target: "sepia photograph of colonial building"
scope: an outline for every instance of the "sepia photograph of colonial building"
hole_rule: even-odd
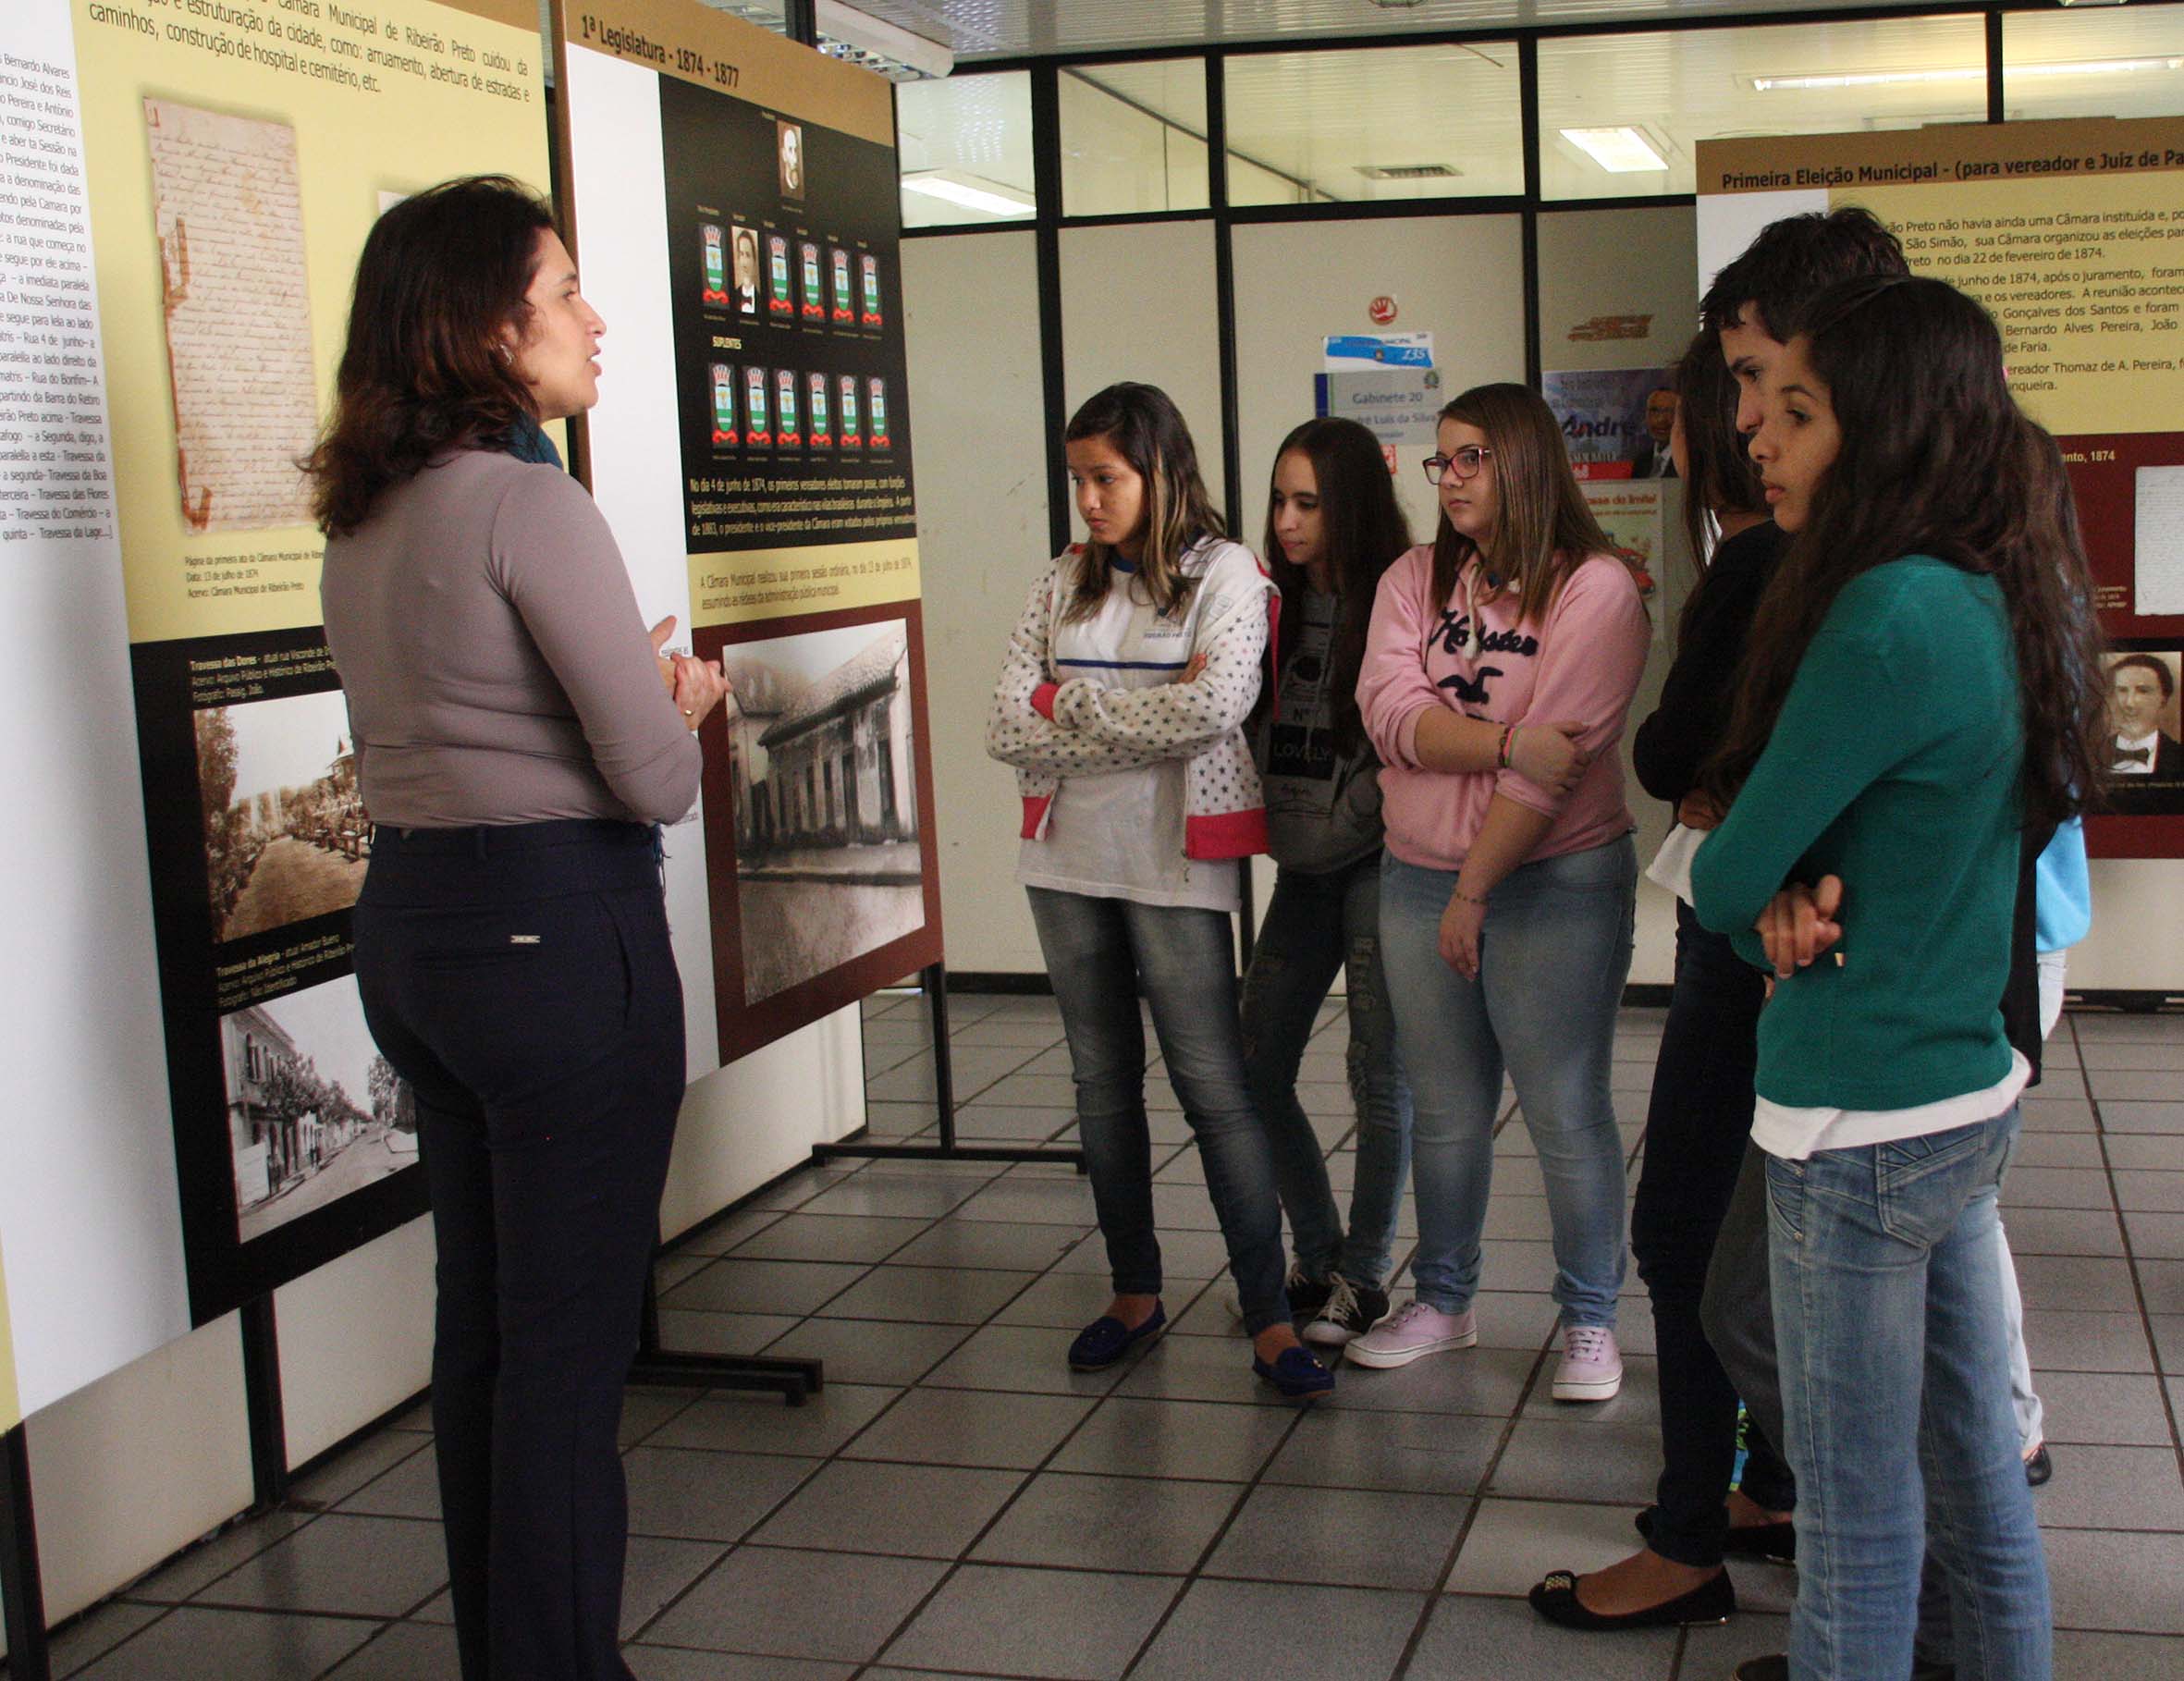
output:
[[[924,914],[906,622],[893,620],[738,644],[724,653],[736,708],[729,722],[735,807],[737,875],[746,1003],[767,998],[920,928]]]
[[[418,1160],[414,1096],[371,1041],[353,977],[344,977],[231,1012],[221,1018],[222,1057],[240,1241],[246,1242]]]

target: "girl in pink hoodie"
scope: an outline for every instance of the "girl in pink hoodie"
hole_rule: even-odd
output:
[[[1541,399],[1525,387],[1494,384],[1467,391],[1441,411],[1437,453],[1425,463],[1441,494],[1436,541],[1407,552],[1380,583],[1357,693],[1362,717],[1380,759],[1386,840],[1380,931],[1400,1052],[1415,1098],[1414,1175],[1421,1234],[1412,1267],[1415,1299],[1347,1349],[1354,1362],[1389,1368],[1477,1342],[1474,1314],[1500,1093],[1505,1068],[1536,1147],[1551,1218],[1564,1346],[1552,1391],[1558,1400],[1603,1401],[1617,1393],[1623,1369],[1613,1330],[1624,1263],[1623,1152],[1608,1090],[1613,1025],[1630,959],[1637,866],[1615,747],[1645,662],[1650,633],[1637,583],[1599,528],[1569,468],[1558,424]]]

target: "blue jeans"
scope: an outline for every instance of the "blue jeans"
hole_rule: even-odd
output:
[[[1465,980],[1439,954],[1439,924],[1457,876],[1386,857],[1381,877],[1381,947],[1402,1061],[1410,1080],[1414,1106],[1413,1166],[1420,1233],[1412,1269],[1417,1298],[1445,1314],[1464,1312],[1478,1286],[1481,1236],[1491,1185],[1493,1130],[1505,1065],[1539,1157],[1547,1193],[1557,1270],[1552,1290],[1564,1324],[1613,1326],[1624,1271],[1624,1160],[1609,1087],[1613,1026],[1631,956],[1637,867],[1634,845],[1626,835],[1603,846],[1527,863],[1493,889],[1482,928],[1479,980]]]
[[[1242,1022],[1247,1080],[1272,1151],[1275,1175],[1299,1262],[1309,1276],[1322,1280],[1336,1271],[1359,1286],[1380,1287],[1390,1270],[1397,1213],[1409,1167],[1410,1096],[1400,1068],[1379,951],[1380,853],[1323,875],[1279,869],[1243,989]],[[1347,1233],[1341,1223],[1319,1141],[1295,1095],[1296,1074],[1318,1012],[1338,971],[1345,973],[1349,1030],[1347,1073],[1357,1120],[1357,1159]]]
[[[1117,1294],[1158,1294],[1163,1282],[1151,1195],[1150,1143],[1144,1097],[1146,1049],[1137,998],[1142,986],[1170,1077],[1204,1160],[1209,1195],[1225,1239],[1248,1334],[1288,1320],[1280,1208],[1266,1139],[1244,1076],[1231,921],[1222,914],[1198,908],[1165,907],[1028,887],[1031,909],[1071,1052],[1081,1140]]]
[[[1930,1547],[1947,1579],[1958,1673],[1990,1681],[2048,1681],[2053,1659],[2047,1578],[2012,1408],[1995,1224],[1998,1185],[2018,1127],[2016,1110],[1992,1121],[1881,1145],[1819,1152],[1805,1160],[1767,1159],[1771,1274],[1789,1451],[1798,1488],[1798,1591],[1790,1639],[1792,1681],[1902,1676],[1912,1663],[1922,1553]]]

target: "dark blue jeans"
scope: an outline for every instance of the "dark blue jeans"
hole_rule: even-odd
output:
[[[1738,1396],[1699,1323],[1699,1306],[1710,1261],[1748,1138],[1755,1103],[1756,1031],[1764,994],[1763,975],[1738,957],[1727,938],[1703,929],[1687,905],[1678,902],[1675,983],[1654,1076],[1631,1229],[1634,1258],[1651,1298],[1659,1349],[1663,1465],[1650,1544],[1663,1556],[1697,1567],[1720,1564],[1727,1522],[1724,1501],[1733,1468]],[[1769,1510],[1789,1510],[1795,1485],[1779,1454],[1754,1422],[1743,1491]]]
[[[1380,853],[1348,865],[1321,875],[1280,869],[1244,984],[1242,1015],[1246,1074],[1256,1106],[1268,1132],[1279,1189],[1299,1262],[1317,1280],[1337,1271],[1356,1285],[1378,1288],[1390,1273],[1396,1221],[1410,1163],[1411,1099],[1395,1051],[1394,1030],[1379,950]],[[1345,974],[1348,1022],[1347,1074],[1357,1120],[1356,1169],[1346,1233],[1337,1209],[1320,1145],[1294,1089],[1304,1050],[1337,972]]]
[[[463,1681],[627,1681],[618,1642],[626,1536],[626,1497],[616,1437],[685,1071],[681,992],[669,940],[652,830],[632,824],[560,822],[461,830],[380,830],[354,919],[355,967],[367,1021],[382,1052],[413,1088],[438,1250],[433,1411],[457,1638]]]
[[[1158,906],[1029,887],[1029,902],[1071,1051],[1080,1135],[1117,1294],[1158,1294],[1163,1283],[1151,1194],[1150,1142],[1144,1097],[1146,1046],[1137,1000],[1141,986],[1173,1086],[1204,1160],[1209,1194],[1226,1243],[1248,1334],[1287,1320],[1281,1216],[1267,1138],[1251,1101],[1244,1073],[1230,918],[1209,909]]]

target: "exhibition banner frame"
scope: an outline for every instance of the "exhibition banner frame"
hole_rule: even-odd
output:
[[[2106,790],[2108,813],[2088,819],[2088,852],[2104,857],[2184,857],[2184,753],[2178,705],[2184,673],[2184,117],[1937,125],[1915,129],[1707,141],[1698,147],[1699,274],[1704,284],[1765,225],[1784,215],[1861,204],[1899,235],[1913,271],[1947,280],[1986,305],[2001,328],[2013,391],[2029,414],[2055,435],[2070,474],[2096,591],[2095,605],[2108,640],[2117,761]]]
[[[900,212],[891,83],[689,0],[556,0],[556,123],[565,225],[589,300],[608,323],[600,402],[581,425],[575,459],[620,543],[648,621],[674,613],[698,656],[723,661],[737,698],[702,730],[706,762],[699,815],[669,834],[668,895],[685,985],[692,1073],[750,1052],[941,959],[941,926],[900,271]]]

